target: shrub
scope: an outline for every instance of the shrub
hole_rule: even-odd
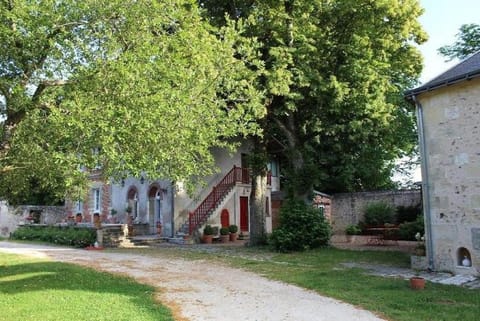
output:
[[[39,241],[63,245],[78,247],[85,247],[92,244],[96,241],[96,232],[94,229],[70,227],[58,227],[50,226],[46,227],[36,226],[24,226],[18,228],[11,236],[12,239],[21,240]]]
[[[358,225],[355,225],[351,224],[353,225],[348,225],[345,230],[345,233],[348,235],[357,235],[361,234],[362,230],[361,229]]]
[[[321,211],[308,205],[304,201],[290,199],[285,202],[280,211],[280,227],[274,230],[269,239],[269,243],[276,250],[282,252],[297,251],[301,251],[312,248],[328,245],[331,234],[331,228],[329,224],[325,219]]]
[[[203,232],[204,235],[212,235],[214,234],[214,230],[212,226],[210,225],[206,225]]]
[[[364,221],[366,226],[380,226],[386,223],[393,223],[394,221],[396,211],[395,207],[385,202],[372,202],[367,205],[365,209],[364,217]]]
[[[398,206],[396,212],[396,222],[399,224],[406,222],[412,222],[416,220],[419,215],[422,215],[422,208],[421,204],[416,204],[418,205],[408,206]]]
[[[238,226],[236,225],[230,225],[229,228],[229,232],[232,233],[237,233],[238,231]]]
[[[415,235],[420,232],[420,235],[424,235],[425,231],[423,214],[417,217],[417,219],[413,222],[406,222],[402,224],[400,224],[399,229],[399,233],[400,239],[405,240],[415,241],[416,240]]]
[[[229,228],[227,227],[223,227],[221,228],[220,229],[220,235],[228,235],[229,233]]]

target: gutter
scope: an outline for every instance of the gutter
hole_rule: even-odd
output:
[[[407,91],[405,93],[406,98],[412,100],[416,103],[415,99],[415,95],[426,92],[434,90],[461,82],[479,77],[480,77],[480,69],[472,72],[461,75],[456,77],[450,78],[440,82],[435,82],[430,85],[428,83],[425,85],[418,88]]]
[[[417,121],[419,136],[419,144],[421,156],[422,181],[423,209],[425,221],[426,231],[426,237],[428,265],[428,269],[432,271],[435,270],[434,262],[435,252],[433,245],[432,228],[431,210],[430,203],[430,197],[429,178],[427,164],[427,157],[425,139],[424,127],[423,108],[420,102],[416,98],[415,94],[412,94],[411,99],[415,103],[417,114]]]

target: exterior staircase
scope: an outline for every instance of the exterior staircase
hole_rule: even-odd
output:
[[[223,178],[219,183],[214,186],[212,190],[198,206],[195,210],[189,213],[188,219],[180,228],[177,233],[177,236],[191,236],[194,232],[196,230],[204,224],[211,215],[215,213],[215,212],[237,184],[237,183],[250,184],[250,178],[249,169],[234,166]]]

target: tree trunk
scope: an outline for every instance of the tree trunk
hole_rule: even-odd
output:
[[[265,244],[266,240],[265,217],[266,189],[267,191],[266,154],[266,149],[264,144],[259,137],[254,137],[254,145],[253,154],[250,162],[252,187],[250,195],[250,200],[249,204],[250,210],[249,216],[250,226],[248,246],[252,246]]]

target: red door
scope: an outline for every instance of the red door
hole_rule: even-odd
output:
[[[248,197],[240,197],[240,231],[244,231],[248,232],[249,225],[248,208]]]
[[[230,223],[229,222],[229,213],[227,209],[223,209],[221,213],[221,226],[224,227],[229,227]]]

